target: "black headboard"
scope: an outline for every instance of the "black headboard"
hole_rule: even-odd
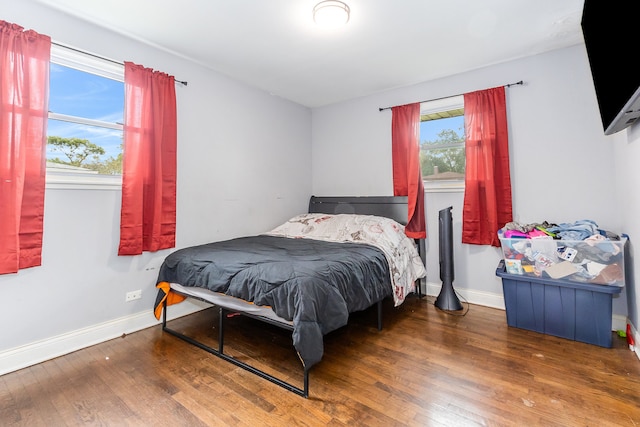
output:
[[[339,214],[345,213],[350,214],[375,215],[393,219],[402,225],[406,225],[408,218],[407,196],[365,196],[323,197],[311,196],[309,204],[309,213],[316,213]]]

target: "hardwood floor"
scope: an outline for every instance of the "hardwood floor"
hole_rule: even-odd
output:
[[[391,300],[384,304],[384,330],[377,331],[375,308],[353,315],[348,326],[325,336],[325,358],[310,371],[310,395],[307,400],[168,334],[159,325],[0,377],[0,426],[295,426],[640,426],[640,362],[622,339],[614,335],[614,347],[610,349],[508,327],[504,311],[472,305],[465,316],[455,316],[437,310],[431,298],[410,297],[400,308],[393,308]],[[229,319],[225,342],[225,352],[302,386],[302,367],[291,345],[291,333],[238,315]],[[171,327],[210,341],[213,347],[217,336],[217,309],[211,309],[170,322]]]

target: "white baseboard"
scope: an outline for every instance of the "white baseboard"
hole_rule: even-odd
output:
[[[613,331],[617,331],[622,330],[623,332],[626,328],[627,321],[627,317],[622,315],[613,314],[612,317],[612,329]]]
[[[634,339],[634,348],[632,349],[635,353],[639,360],[640,358],[640,331],[637,330],[631,322],[628,323],[631,325],[631,330],[632,336]]]
[[[455,291],[461,302],[466,303],[466,302],[479,305],[505,310],[504,298],[503,298],[502,294],[497,294],[455,287]],[[439,295],[441,288],[441,284],[439,283],[428,282],[426,285],[426,290],[424,294],[437,297]]]
[[[0,375],[15,371],[106,341],[159,324],[150,310],[56,336],[26,345],[0,352]],[[455,289],[461,301],[484,306],[505,310],[503,295],[460,288]],[[188,300],[183,303],[172,306],[168,316],[170,320],[194,313],[210,306],[193,300]],[[627,318],[620,315],[614,315],[612,319],[612,330],[626,330]],[[430,296],[438,296],[442,285],[438,283],[427,283],[423,288],[423,293]],[[640,336],[635,328],[633,332],[636,341],[635,352],[640,360]]]
[[[100,343],[162,323],[157,320],[151,310],[123,317],[110,321],[56,336],[15,348],[0,352],[0,375],[15,371]],[[199,311],[209,306],[190,300],[171,307],[166,318],[170,320]]]
[[[456,286],[455,290],[461,302],[465,302],[499,309],[506,310],[503,295],[461,288]],[[626,326],[628,320],[626,316],[614,314],[612,316],[612,331],[625,330]],[[441,283],[426,283],[426,295],[438,297],[441,289]]]

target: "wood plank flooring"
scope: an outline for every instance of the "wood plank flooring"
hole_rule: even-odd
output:
[[[419,299],[413,296],[396,309],[390,300],[384,303],[384,330],[377,331],[375,308],[352,315],[349,325],[326,336],[324,359],[310,370],[310,396],[307,400],[164,332],[159,325],[0,377],[0,426],[383,426],[640,426],[640,361],[621,338],[614,336],[614,347],[609,349],[506,326],[505,311],[470,305],[465,316],[447,314],[434,307],[432,296]],[[225,352],[302,387],[302,367],[292,347],[290,332],[240,316],[227,319]],[[216,345],[218,309],[210,309],[170,322],[171,327]]]

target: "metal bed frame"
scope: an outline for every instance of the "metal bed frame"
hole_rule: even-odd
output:
[[[281,328],[286,330],[293,331],[293,327],[271,319],[235,310],[229,310],[222,306],[218,306],[219,311],[218,328],[218,348],[216,349],[183,334],[167,326],[167,305],[166,300],[163,303],[163,312],[162,329],[166,332],[214,355],[290,391],[302,397],[308,398],[309,394],[309,368],[304,367],[303,376],[303,389],[297,386],[280,379],[240,360],[228,354],[224,353],[224,334],[225,324],[224,320],[227,312],[237,313]],[[377,314],[378,330],[382,330],[382,301],[377,301]],[[200,298],[176,292],[187,297],[197,299],[210,304],[212,303]]]
[[[309,396],[309,368],[303,366],[303,388],[299,387],[274,376],[229,355],[224,352],[224,333],[226,312],[235,313],[280,327],[287,330],[293,331],[293,326],[264,317],[240,311],[236,308],[231,309],[218,305],[219,313],[218,348],[216,349],[183,334],[167,326],[167,304],[166,299],[163,303],[163,312],[162,329],[168,333],[254,374],[294,393],[305,398]],[[377,215],[391,218],[404,225],[407,221],[407,197],[403,196],[345,197],[320,197],[312,196],[309,205],[309,212],[335,214],[344,213]],[[382,299],[376,303],[377,307],[377,329],[382,331]],[[416,240],[421,257],[424,263],[424,240]],[[202,298],[178,292],[173,291],[189,298],[194,298],[212,305],[213,303]],[[423,297],[418,279],[417,289],[419,298]]]

